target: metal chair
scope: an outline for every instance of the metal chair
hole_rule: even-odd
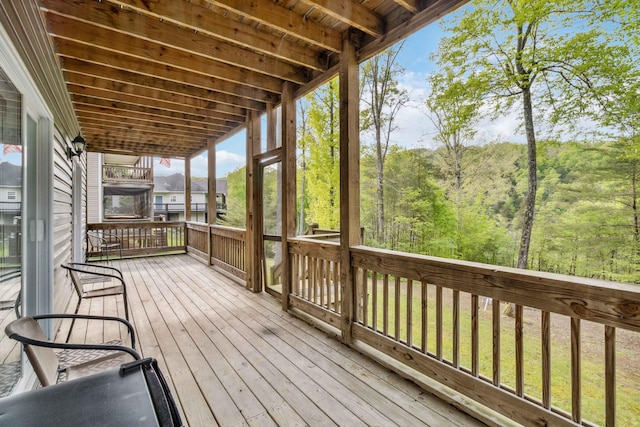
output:
[[[115,317],[62,314],[58,315],[45,315],[20,318],[7,325],[5,331],[8,337],[22,343],[26,354],[39,380],[44,387],[63,381],[78,378],[118,366],[127,361],[125,358],[140,360],[140,356],[135,349],[135,337],[133,327],[128,321]],[[59,343],[48,340],[44,332],[37,321],[44,319],[82,319],[119,322],[127,327],[131,340],[131,348],[116,342],[101,344],[85,344]],[[63,351],[56,354],[53,349],[62,349]]]
[[[78,299],[74,314],[78,313],[82,300],[85,299],[123,294],[125,315],[125,319],[129,321],[129,312],[126,285],[121,271],[117,268],[95,264],[79,263],[65,263],[61,266],[69,271]],[[75,318],[71,324],[67,338],[69,340],[75,322]]]
[[[107,261],[109,261],[109,252],[117,249],[119,252],[119,258],[122,259],[122,243],[119,237],[115,235],[106,233],[100,233],[93,231],[87,231],[88,251],[90,253],[94,253],[98,252],[100,255],[100,261],[102,261],[104,256]]]

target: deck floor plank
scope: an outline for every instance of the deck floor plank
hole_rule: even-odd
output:
[[[136,330],[139,349],[144,356],[158,359],[186,422],[191,426],[293,426],[366,425],[389,426],[478,426],[482,424],[362,355],[343,345],[336,339],[281,310],[279,301],[269,295],[250,293],[232,279],[186,255],[112,261],[112,265],[123,270],[128,288],[132,322]],[[105,297],[82,302],[81,313],[124,315],[122,297]],[[112,329],[97,330],[94,326],[81,323],[75,326],[73,339],[112,338],[123,333]]]

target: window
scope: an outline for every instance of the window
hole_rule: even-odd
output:
[[[7,195],[7,199],[10,200],[16,200],[16,192],[14,191],[8,191]]]
[[[172,195],[170,198],[170,201],[173,202],[177,202],[177,197],[176,195]]]

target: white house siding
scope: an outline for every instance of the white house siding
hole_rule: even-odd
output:
[[[102,181],[101,177],[102,161],[102,155],[98,153],[87,153],[87,178],[86,182],[87,188],[87,219],[88,223],[98,223],[102,222]]]
[[[63,135],[55,128],[53,145],[54,153],[54,193],[53,201],[54,205],[53,214],[54,294],[54,312],[64,312],[71,296],[72,287],[67,284],[66,271],[59,266],[64,262],[71,261],[72,245],[72,190],[71,186],[72,180],[72,162],[66,159],[66,145]]]
[[[47,183],[53,194],[49,194],[52,209],[47,220],[49,227],[47,237],[51,239],[46,263],[53,271],[53,299],[52,303],[54,311],[63,311],[70,300],[71,284],[59,264],[72,259],[72,230],[71,163],[66,157],[67,142],[77,135],[80,128],[76,118],[56,56],[53,52],[46,25],[39,10],[39,2],[28,0],[0,1],[0,37],[3,41],[8,57],[17,55],[23,60],[1,65],[21,70],[21,87],[26,88],[25,100],[38,116],[48,119],[53,125],[53,133],[45,143],[49,144],[51,158],[48,171],[43,175],[50,179],[49,173],[53,173],[52,182]],[[23,268],[30,269],[29,260]],[[26,283],[28,287],[36,284]]]

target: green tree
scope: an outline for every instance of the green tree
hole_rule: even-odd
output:
[[[246,167],[240,167],[229,173],[226,178],[227,182],[227,210],[223,220],[220,221],[220,224],[233,227],[245,228],[246,224]]]
[[[534,219],[538,183],[536,148],[536,133],[543,124],[560,124],[570,127],[578,124],[578,118],[583,114],[600,112],[606,91],[619,74],[620,62],[626,55],[624,46],[609,42],[607,30],[601,24],[597,11],[589,0],[502,0],[497,3],[493,0],[475,0],[458,21],[450,21],[446,29],[453,35],[442,39],[438,52],[439,62],[467,71],[474,70],[484,79],[486,92],[491,95],[496,114],[508,111],[518,103],[524,127],[528,150],[528,178],[517,267],[526,269]],[[590,19],[592,26],[583,28]]]
[[[310,94],[307,98],[309,105],[308,113],[309,137],[307,146],[308,154],[306,165],[306,173],[309,202],[308,207],[308,218],[310,222],[318,223],[322,227],[337,229],[339,225],[339,110],[338,79],[334,78]]]
[[[440,151],[444,154],[443,160],[447,167],[446,171],[448,175],[452,176],[454,200],[456,205],[458,234],[460,234],[462,223],[462,196],[464,160],[464,155],[468,145],[473,139],[477,131],[475,125],[479,119],[482,93],[480,83],[474,75],[466,76],[455,73],[454,70],[445,66],[439,71],[430,75],[428,79],[430,88],[426,101],[429,117],[436,130],[434,139],[443,145],[445,149]],[[458,253],[462,249],[458,247]]]
[[[377,218],[374,235],[381,241],[385,241],[385,223],[384,191],[385,185],[384,178],[385,162],[389,147],[392,133],[396,128],[396,120],[398,112],[408,103],[408,95],[406,90],[400,88],[397,80],[398,76],[404,73],[404,69],[397,63],[397,57],[402,49],[404,41],[395,48],[390,48],[366,61],[361,67],[361,101],[365,106],[361,113],[361,130],[365,132],[369,131],[373,133],[376,162],[376,186],[377,190],[376,211]]]

